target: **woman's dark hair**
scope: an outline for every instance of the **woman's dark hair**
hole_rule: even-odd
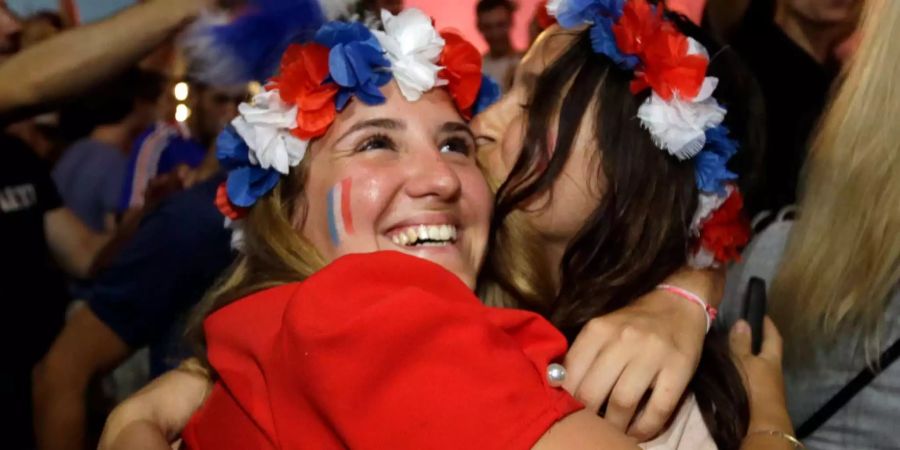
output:
[[[634,74],[619,69],[611,60],[594,52],[588,32],[581,32],[569,49],[540,74],[531,93],[524,141],[520,155],[508,178],[498,191],[493,227],[498,240],[502,240],[504,222],[511,213],[535,197],[549,192],[569,157],[584,116],[592,118],[592,134],[601,163],[599,178],[609,180],[601,201],[568,246],[560,266],[560,287],[550,305],[533,292],[525,293],[509,282],[509,264],[493,252],[486,273],[527,307],[545,315],[571,339],[591,319],[618,309],[645,294],[685,264],[691,238],[689,230],[698,197],[692,160],[680,161],[657,147],[637,118],[638,108],[650,93],[632,94],[629,86]],[[749,420],[748,403],[740,375],[719,332],[714,330],[706,339],[700,364],[690,385],[718,448],[729,449],[739,447]],[[680,29],[706,46],[712,55],[708,73],[721,79],[715,96],[730,111],[725,125],[748,118],[745,93],[728,84],[742,77],[731,76],[740,71],[732,54],[705,38],[699,29],[680,16],[670,15]],[[559,116],[558,131],[552,154],[548,152],[547,131]],[[749,127],[740,125],[732,136],[743,142]],[[560,102],[537,101],[561,96]]]

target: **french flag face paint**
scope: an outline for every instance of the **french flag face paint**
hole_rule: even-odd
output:
[[[328,194],[328,209],[329,231],[332,241],[335,246],[339,246],[341,242],[342,237],[353,234],[353,226],[352,215],[350,205],[350,199],[352,188],[352,182],[351,178],[345,178],[331,189]]]

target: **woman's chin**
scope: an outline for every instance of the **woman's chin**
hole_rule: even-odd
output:
[[[474,288],[476,277],[475,271],[463,256],[463,253],[459,241],[455,242],[437,245],[429,244],[411,246],[391,244],[391,248],[386,248],[383,250],[394,250],[430,261],[441,266],[455,275],[469,287]]]

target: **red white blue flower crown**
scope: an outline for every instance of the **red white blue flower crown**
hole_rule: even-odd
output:
[[[282,58],[279,72],[252,101],[239,106],[239,115],[217,140],[217,155],[228,176],[217,197],[217,205],[228,218],[238,219],[261,197],[273,189],[280,179],[303,159],[311,140],[323,135],[352,98],[370,105],[383,103],[385,98],[380,89],[392,79],[396,81],[403,96],[409,101],[417,101],[426,91],[445,85],[460,112],[468,118],[484,109],[499,97],[499,86],[481,72],[481,56],[477,49],[453,30],[437,31],[429,17],[417,9],[409,9],[395,16],[386,11],[381,12],[384,31],[370,29],[358,22],[329,22],[320,27],[311,42],[290,45]]]
[[[634,73],[630,90],[636,95],[650,89],[650,95],[639,108],[637,115],[642,125],[650,134],[655,145],[681,161],[693,158],[699,197],[698,206],[691,224],[691,233],[697,240],[689,259],[692,266],[702,268],[717,266],[739,257],[739,249],[749,241],[749,228],[741,213],[743,199],[734,181],[738,176],[727,169],[726,164],[737,151],[737,143],[728,137],[728,129],[722,124],[727,112],[712,95],[718,85],[718,78],[706,76],[710,56],[702,44],[680,32],[675,25],[665,17],[663,7],[650,4],[647,0],[549,0],[546,10],[565,28],[575,28],[588,24],[592,47],[595,52],[608,58],[621,69]]]

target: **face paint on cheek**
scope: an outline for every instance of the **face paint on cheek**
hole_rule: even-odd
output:
[[[328,209],[329,231],[332,241],[335,246],[339,246],[341,241],[341,237],[354,233],[351,206],[352,180],[348,177],[335,185],[329,192],[327,201]]]

